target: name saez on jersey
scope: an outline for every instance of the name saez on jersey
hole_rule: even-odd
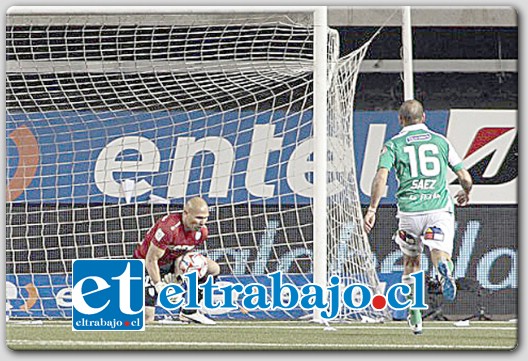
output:
[[[436,189],[437,180],[433,179],[412,179],[410,185],[409,190],[414,191],[435,191]],[[408,197],[410,201],[427,201],[441,198],[440,194],[436,192],[432,193],[422,193],[412,194]]]
[[[410,189],[413,190],[434,190],[437,181],[434,179],[414,179],[416,180],[412,180]]]

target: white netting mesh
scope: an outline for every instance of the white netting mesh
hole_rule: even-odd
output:
[[[312,179],[313,27],[293,22],[287,17],[238,16],[229,20],[216,16],[202,16],[160,15],[140,20],[116,16],[96,22],[93,16],[46,17],[42,19],[9,16],[7,30],[7,168],[8,178],[7,229],[7,275],[49,275],[70,273],[73,258],[127,258],[155,220],[170,211],[179,211],[186,198],[201,194],[211,206],[210,237],[206,245],[209,256],[221,264],[222,274],[252,280],[280,269],[297,283],[311,282],[313,245]],[[329,32],[329,146],[331,155],[329,173],[329,270],[351,280],[378,285],[369,246],[360,228],[361,213],[354,171],[352,132],[352,116],[355,82],[360,62],[367,47],[338,61],[336,32]],[[305,312],[267,313],[265,317],[301,317]],[[53,317],[42,301],[36,316]]]

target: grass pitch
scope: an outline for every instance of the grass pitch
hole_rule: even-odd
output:
[[[468,327],[456,327],[452,321],[425,321],[423,335],[414,336],[404,321],[394,321],[383,324],[350,323],[331,324],[334,330],[325,330],[324,326],[310,322],[282,321],[222,321],[212,327],[194,324],[152,324],[146,326],[145,331],[129,332],[116,331],[94,332],[73,332],[71,322],[63,321],[45,321],[40,324],[22,323],[13,321],[6,324],[6,343],[11,350],[205,350],[264,350],[283,351],[296,350],[300,351],[323,350],[329,351],[364,350],[372,351],[391,350],[467,350],[471,351],[484,350],[514,350],[518,342],[518,331],[517,324],[511,322],[471,321]]]

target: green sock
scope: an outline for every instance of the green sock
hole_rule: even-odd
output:
[[[416,325],[420,323],[422,320],[422,315],[420,310],[410,310],[411,323],[412,325]]]
[[[407,300],[411,300],[413,299],[414,291],[414,278],[408,275],[404,275],[403,277],[402,275],[402,283],[406,284],[411,287],[411,292],[406,297]],[[409,310],[409,312],[411,319],[411,324],[415,325],[419,323],[420,322],[422,318],[421,311],[419,310]]]
[[[452,260],[448,260],[447,262],[448,268],[451,274],[454,272],[454,264]]]
[[[454,264],[452,260],[450,259],[448,260],[444,258],[442,258],[440,262],[445,262],[447,264],[447,268],[448,268],[450,274],[453,274],[454,270]]]

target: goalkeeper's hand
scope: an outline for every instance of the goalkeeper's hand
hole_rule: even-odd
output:
[[[166,283],[167,284],[175,283],[180,285],[183,283],[183,279],[181,275],[173,273],[168,273],[163,277],[162,281]]]
[[[162,281],[166,283],[167,284],[174,283],[175,277],[176,276],[172,273],[167,273],[169,274],[164,275]]]
[[[161,281],[160,281],[155,284],[154,285],[155,288],[157,293],[160,294],[162,290],[167,284],[165,282]]]

